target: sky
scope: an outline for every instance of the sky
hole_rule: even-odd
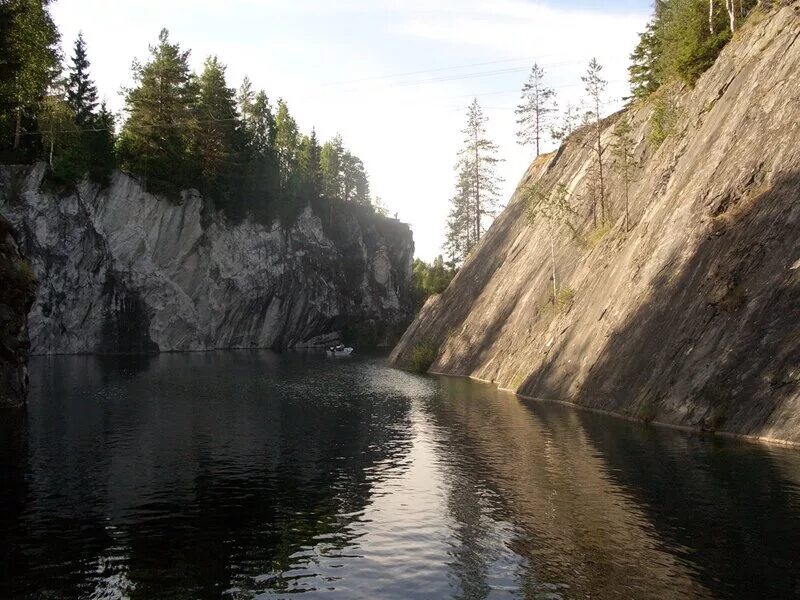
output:
[[[172,39],[191,51],[190,62],[198,72],[207,56],[216,54],[227,67],[229,85],[237,88],[245,75],[274,102],[283,97],[304,133],[314,127],[322,140],[341,134],[347,147],[365,162],[373,194],[414,231],[417,256],[428,261],[441,252],[446,218],[456,179],[454,168],[461,143],[467,105],[476,97],[489,119],[488,134],[499,146],[499,173],[503,178],[501,201],[506,203],[533,157],[534,149],[517,144],[514,108],[518,103],[521,87],[535,61],[546,70],[546,83],[555,89],[560,106],[579,103],[583,94],[581,76],[592,56],[599,60],[608,83],[605,111],[617,110],[628,93],[627,73],[628,59],[649,16],[651,0],[557,1],[490,0],[300,0],[56,0],[51,8],[67,56],[79,31],[85,35],[94,78],[102,96],[116,112],[124,107],[122,88],[131,84],[132,59],[145,60],[162,27],[168,28]]]

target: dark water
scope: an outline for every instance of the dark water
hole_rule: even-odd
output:
[[[466,380],[425,378],[385,368],[380,358],[341,359],[263,352],[226,352],[137,358],[66,357],[33,361],[34,388],[26,417],[0,412],[0,598],[271,598],[299,592],[333,598],[787,598],[800,596],[800,452],[647,428],[554,405],[530,403]]]

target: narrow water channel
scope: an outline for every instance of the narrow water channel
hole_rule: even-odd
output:
[[[273,598],[300,592],[338,599],[475,598],[787,598],[800,596],[800,452],[649,427],[559,406],[525,401],[482,384],[459,379],[423,377],[387,368],[381,357],[333,359],[311,354],[240,351],[146,357],[55,357],[31,361],[32,392],[27,414],[0,414],[0,598]]]

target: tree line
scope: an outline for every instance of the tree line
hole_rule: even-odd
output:
[[[48,12],[49,0],[10,0],[0,5],[0,51],[6,59],[0,61],[0,160],[4,163],[24,163],[45,159],[55,180],[72,184],[88,174],[95,181],[106,184],[114,168],[121,168],[141,179],[148,190],[175,198],[185,188],[198,188],[216,208],[237,219],[249,215],[264,220],[295,215],[310,202],[322,202],[331,218],[338,203],[372,206],[368,175],[362,161],[346,148],[340,135],[321,144],[313,128],[309,134],[302,133],[286,102],[280,98],[274,106],[264,90],[255,90],[247,77],[237,90],[228,85],[225,66],[215,55],[207,58],[199,74],[189,68],[190,52],[171,40],[167,29],[162,30],[145,61],[132,63],[133,85],[124,91],[124,118],[118,132],[115,117],[99,99],[98,89],[91,77],[88,50],[82,35],[78,35],[66,66],[59,48],[60,35]]]

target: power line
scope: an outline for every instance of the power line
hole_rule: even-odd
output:
[[[475,67],[514,62],[528,61],[532,60],[535,61],[545,57],[554,56],[551,54],[534,57],[525,57],[482,62],[429,69],[400,73],[372,76],[336,82],[330,82],[322,84],[325,87],[331,86],[346,85],[363,82],[404,77],[416,75]]]

